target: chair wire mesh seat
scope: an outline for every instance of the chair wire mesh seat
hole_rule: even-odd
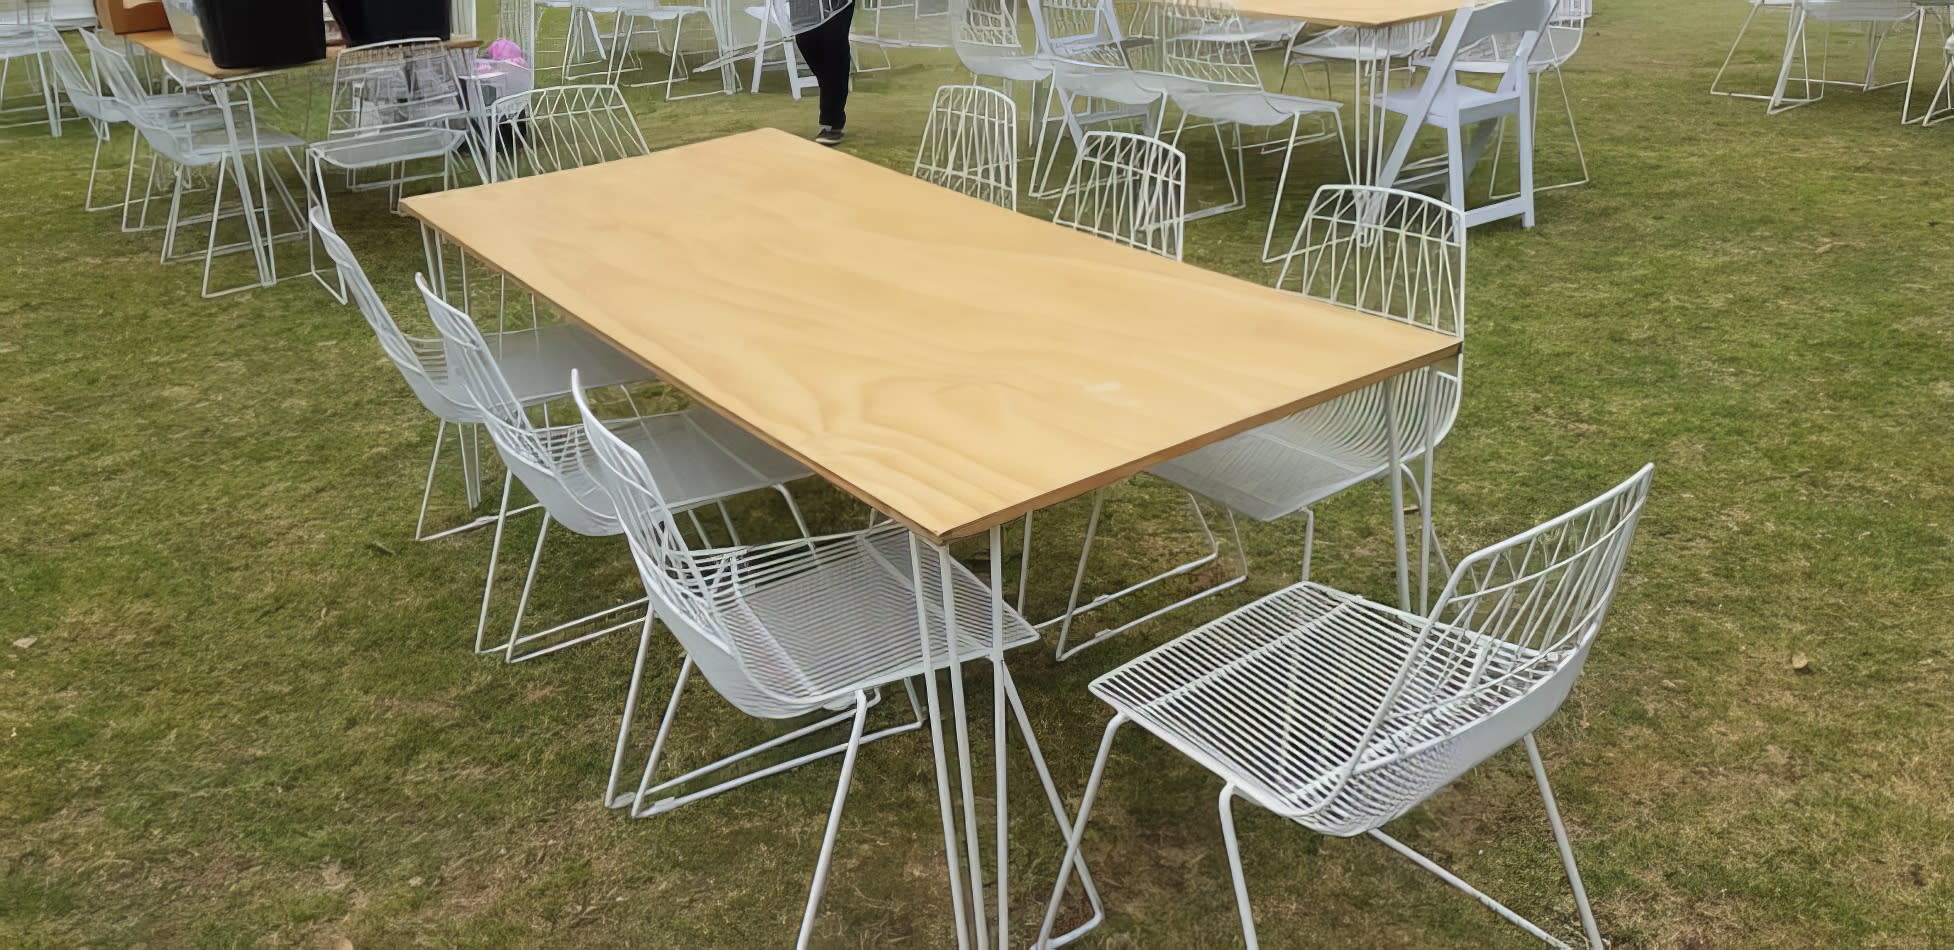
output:
[[[431,533],[427,531],[428,510],[449,429],[453,427],[469,511],[481,506],[478,426],[484,421],[460,379],[451,372],[441,339],[410,336],[400,328],[353,253],[321,209],[313,209],[311,223],[318,240],[345,280],[351,297],[376,336],[381,349],[421,403],[439,422],[415,527],[415,540],[434,540],[495,523],[509,513],[504,511]],[[611,387],[650,380],[652,375],[624,354],[580,328],[568,325],[548,325],[485,335],[516,401],[526,408],[566,398],[569,373],[579,369],[592,386]]]
[[[611,501],[591,476],[596,462],[586,428],[581,423],[537,425],[500,370],[494,351],[469,317],[440,298],[421,275],[416,280],[430,316],[441,334],[451,372],[459,377],[507,467],[500,509],[506,513],[513,483],[519,480],[542,506],[541,523],[507,641],[498,648],[486,645],[486,632],[506,515],[497,518],[476,632],[476,652],[501,651],[509,663],[540,657],[639,623],[635,618],[581,633],[571,632],[648,603],[640,598],[544,629],[524,632],[523,624],[550,525],[557,524],[584,536],[615,536],[623,530]],[[804,536],[808,532],[786,483],[809,475],[806,469],[708,408],[695,405],[682,410],[610,420],[605,424],[639,451],[669,487],[672,508],[683,513],[708,505],[717,507],[729,533],[738,538],[724,501],[752,491],[778,491]]]
[[[842,754],[841,774],[827,823],[796,946],[809,946],[858,752],[868,741],[919,727],[923,718],[911,680],[951,668],[954,655],[989,656],[993,643],[1007,650],[1036,641],[1037,633],[976,576],[956,560],[924,557],[915,536],[891,521],[861,531],[769,544],[696,549],[680,531],[664,480],[641,452],[594,415],[578,394],[595,460],[593,475],[611,498],[657,616],[663,619],[686,656],[635,794],[618,795],[618,780],[638,702],[652,622],[648,615],[606,796],[613,805],[630,804],[634,815],[656,814],[820,758]],[[695,669],[731,705],[759,719],[790,719],[842,708],[848,710],[678,777],[659,782],[657,773],[683,690]],[[656,798],[787,741],[844,722],[851,724],[848,741],[684,794]],[[914,718],[874,733],[866,732],[866,716],[878,690],[901,682]],[[1035,749],[1033,758],[1055,819],[1066,822],[1056,788]],[[1006,669],[996,670],[1021,729],[1029,735],[1028,721]],[[1081,877],[1095,911],[1096,925],[1099,904],[1088,874]]]
[[[1016,104],[1007,94],[977,85],[944,85],[936,91],[912,171],[915,177],[1014,211],[1017,206],[1017,129]]]
[[[1446,439],[1457,417],[1462,393],[1462,359],[1448,366],[1422,368],[1309,408],[1291,416],[1154,466],[1150,473],[1255,520],[1269,522],[1302,512],[1306,517],[1302,578],[1309,579],[1314,537],[1314,505],[1363,482],[1407,475],[1418,506],[1430,505],[1430,486],[1410,465]],[[1336,185],[1319,189],[1278,278],[1277,287],[1462,339],[1465,331],[1465,226],[1457,210],[1429,196],[1368,186]],[[1399,546],[1405,541],[1400,509],[1396,536]],[[1394,447],[1403,467],[1390,471]]]
[[[1560,940],[1380,830],[1486,759],[1518,741],[1525,744],[1590,947],[1603,946],[1533,735],[1570,693],[1610,608],[1654,470],[1648,466],[1590,502],[1462,560],[1428,615],[1412,614],[1310,582],[1279,590],[1096,678],[1089,689],[1115,711],[1102,740],[1056,886],[1065,887],[1119,727],[1134,723],[1224,780],[1219,809],[1244,935],[1250,947],[1258,946],[1232,814],[1237,797],[1327,836],[1374,836],[1544,942],[1565,946]]]

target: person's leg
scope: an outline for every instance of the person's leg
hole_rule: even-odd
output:
[[[845,127],[852,59],[849,37],[854,10],[852,2],[832,16],[819,27],[802,35],[810,40],[803,49],[819,86],[820,124],[838,131]],[[816,47],[815,53],[805,53],[806,47]]]

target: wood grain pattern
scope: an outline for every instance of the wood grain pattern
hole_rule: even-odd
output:
[[[278,70],[247,68],[240,69],[219,67],[206,55],[189,48],[168,29],[130,34],[125,38],[172,62],[212,79],[234,79]],[[453,37],[448,42],[449,48],[459,50],[476,48],[482,45],[481,40],[470,37]],[[335,60],[346,47],[329,45],[325,62]]]
[[[1452,13],[1474,0],[1238,0],[1238,7],[1243,14],[1301,20],[1311,23],[1376,27],[1388,26]]]
[[[937,542],[969,535],[1126,477],[1145,466],[1458,351],[1456,340],[1150,255],[956,194],[779,131],[761,130],[584,169],[407,199],[405,210],[643,362],[671,383],[735,420],[865,501]]]

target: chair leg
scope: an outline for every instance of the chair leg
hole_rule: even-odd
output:
[[[542,520],[508,639],[503,649],[506,663],[514,663],[537,658],[621,630],[638,622],[633,619],[557,641],[531,652],[519,652],[521,647],[643,605],[649,609],[649,597],[642,597],[537,631],[523,632],[522,626],[537,574],[548,530],[554,520],[545,509],[542,513]]]
[[[1605,944],[1602,939],[1572,851],[1571,844],[1563,822],[1533,735],[1529,733],[1522,739],[1547,812],[1565,872],[1575,897],[1586,937],[1592,950],[1603,950]]]
[[[1218,807],[1226,851],[1230,866],[1232,880],[1246,947],[1250,950],[1257,950],[1259,944],[1253,918],[1232,810],[1232,804],[1237,795],[1235,787],[1231,784],[1224,787],[1220,793]]]
[[[1080,852],[1083,835],[1109,759],[1113,741],[1119,729],[1128,720],[1123,713],[1117,715],[1108,723],[1090,774],[1079,809],[1067,838],[1067,845],[1038,938],[1033,946],[1041,949],[1053,946],[1051,935],[1074,865],[1080,863]]]
[[[1199,499],[1189,491],[1187,497],[1197,523],[1207,540],[1210,549],[1206,554],[1110,593],[1098,596],[1081,608],[1079,599],[1094,539],[1103,508],[1103,492],[1094,492],[1094,505],[1067,609],[1064,614],[1036,625],[1040,630],[1055,623],[1061,626],[1055,658],[1063,661],[1090,647],[1157,618],[1238,585],[1246,580],[1249,569],[1238,523],[1232,510],[1223,507],[1240,559],[1240,571],[1231,577],[1125,623],[1096,632],[1076,645],[1069,645],[1070,629],[1078,616],[1161,582],[1189,573],[1220,559],[1220,543],[1201,508]]]
[[[603,800],[606,808],[617,808],[632,804],[636,801],[635,797],[619,794],[619,783],[639,700],[645,666],[655,626],[655,612],[647,610],[633,669]],[[679,680],[680,690],[690,671],[691,663],[689,655],[680,669]],[[668,725],[680,694],[675,690],[664,723]],[[657,742],[662,745],[664,733],[662,728]],[[662,750],[655,746],[653,755]]]
[[[492,539],[491,550],[475,635],[474,650],[477,654],[491,652],[485,645],[485,635],[496,571],[499,561],[499,553],[509,513],[509,499],[515,477],[512,473],[506,473]]]
[[[847,749],[843,757],[841,772],[825,832],[797,942],[797,950],[805,950],[810,944],[820,902],[825,889],[833,851],[858,752],[863,740],[863,734],[868,708],[866,695],[858,691],[855,698],[856,709]]]
[[[1762,7],[1761,3],[1753,3],[1726,56],[1713,78],[1709,91],[1711,95],[1752,98],[1763,98],[1755,94],[1742,94],[1720,91],[1718,87],[1730,64],[1741,45],[1743,39]]]

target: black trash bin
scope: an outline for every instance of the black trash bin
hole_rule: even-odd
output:
[[[422,38],[449,39],[452,30],[450,0],[327,0],[349,46],[361,46],[390,41]]]
[[[297,66],[325,58],[324,21],[316,0],[195,0],[208,53],[215,65],[228,69],[267,69]]]

